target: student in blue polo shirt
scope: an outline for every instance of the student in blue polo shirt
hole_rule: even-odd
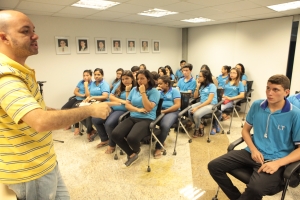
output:
[[[163,144],[165,141],[172,125],[176,122],[181,104],[181,97],[180,93],[176,88],[172,88],[171,81],[171,79],[167,76],[160,76],[158,79],[158,88],[160,91],[160,98],[163,99],[162,107],[161,112],[165,114],[163,118],[161,119],[160,124],[161,133],[157,136],[157,139]],[[161,151],[162,147],[161,146],[157,141],[154,154],[154,158],[156,159],[161,158]]]
[[[126,101],[125,108],[130,111],[130,116],[119,124],[117,126],[112,133],[112,140],[122,149],[127,153],[128,159],[125,163],[125,167],[128,167],[135,162],[138,158],[138,154],[140,151],[140,141],[144,138],[149,135],[149,126],[152,121],[156,118],[156,111],[158,103],[160,98],[160,94],[156,88],[154,88],[155,84],[151,74],[148,70],[139,70],[137,73],[137,86],[132,89]],[[128,139],[123,139],[126,137]]]
[[[166,65],[165,68],[167,75],[168,77],[169,75],[169,78],[173,81],[175,81],[175,74],[174,76],[172,68],[168,65]]]
[[[267,83],[266,94],[267,100],[258,100],[253,103],[247,116],[242,132],[242,136],[248,147],[241,150],[233,150],[222,156],[213,160],[208,164],[208,168],[211,175],[227,196],[230,199],[243,199],[247,200],[260,199],[269,193],[275,193],[279,192],[282,186],[282,175],[286,165],[293,162],[300,160],[300,110],[294,106],[285,98],[289,94],[290,81],[285,75],[275,75],[270,77]],[[252,167],[254,171],[245,191],[241,194],[239,190],[233,185],[226,173],[235,169],[244,167]],[[254,131],[253,138],[251,138],[250,132],[253,126]]]
[[[109,145],[105,152],[107,154],[112,154],[115,150],[116,145],[114,141],[111,139],[111,135],[114,128],[118,125],[118,118],[128,110],[125,107],[126,100],[132,88],[136,86],[136,82],[132,72],[128,70],[125,70],[123,74],[122,74],[120,78],[121,80],[119,87],[113,89],[111,93],[109,98],[111,102],[118,102],[122,104],[123,105],[118,106],[114,106],[112,107],[112,111],[109,116],[105,119],[97,118],[92,118],[92,122],[96,128],[101,140],[101,142],[97,145],[97,149],[104,146]]]
[[[124,71],[122,68],[120,68],[116,70],[116,78],[115,78],[110,86],[110,91],[111,91],[115,88],[117,88],[120,84],[121,80],[120,78]]]
[[[90,95],[84,100],[82,101],[84,102],[103,101],[107,101],[109,96],[110,91],[109,84],[103,79],[104,73],[102,69],[98,68],[97,67],[94,71],[94,77],[95,81],[91,83],[90,88]],[[93,128],[92,125],[92,121],[90,116],[82,121],[82,123],[87,129],[87,137],[90,142],[93,141],[95,136],[96,136],[96,132]]]
[[[186,62],[185,60],[181,60],[180,63],[180,69],[178,69],[175,73],[176,80],[179,81],[179,79],[183,77],[183,74],[181,70],[182,70],[183,66],[185,66]]]
[[[230,71],[230,75],[224,87],[224,94],[223,98],[225,101],[223,102],[225,103],[221,105],[221,110],[224,111],[225,109],[233,107],[233,100],[241,99],[244,98],[244,87],[241,81],[240,80],[240,72],[238,69],[234,68],[233,67]],[[226,120],[230,118],[230,116],[224,113],[222,114],[223,120]]]
[[[193,65],[188,63],[186,63],[182,68],[183,77],[179,79],[177,86],[178,88],[179,86],[179,91],[190,92],[193,94],[196,87],[196,83],[195,79],[191,76],[192,68],[193,70]]]
[[[213,82],[211,72],[206,70],[201,70],[198,77],[197,85],[196,89],[194,93],[194,98],[196,98],[200,97],[200,102],[193,104],[191,109],[189,110],[188,111],[189,117],[195,124],[194,133],[193,137],[203,137],[204,135],[204,126],[201,122],[201,118],[205,115],[211,113],[212,113],[212,106],[218,103],[217,96],[217,89]]]
[[[295,106],[300,109],[300,93],[292,95],[290,95],[287,99]]]
[[[228,80],[229,75],[231,67],[226,65],[224,65],[221,70],[221,76],[220,74],[217,78],[218,82],[218,88],[224,88],[227,80]]]
[[[243,84],[245,88],[245,92],[247,92],[247,79],[248,79],[245,73],[245,68],[243,64],[239,63],[236,65],[236,67],[239,71],[240,70],[241,73],[240,80]]]
[[[67,109],[75,108],[78,103],[82,102],[84,99],[90,95],[90,93],[89,89],[92,82],[92,71],[90,70],[84,70],[83,75],[83,80],[79,81],[74,91],[75,98],[70,98],[68,102],[61,108],[62,110]],[[74,135],[79,135],[80,131],[79,130],[79,123],[75,123]],[[70,127],[68,127],[64,130],[70,129]]]

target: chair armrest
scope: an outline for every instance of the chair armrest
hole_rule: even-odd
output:
[[[244,142],[244,139],[241,137],[231,143],[230,144],[227,149],[228,152],[232,150],[234,150],[235,147]]]
[[[182,115],[184,115],[188,110],[192,108],[193,107],[189,106],[183,110],[179,112],[178,117],[182,117]]]
[[[155,127],[157,124],[165,115],[164,113],[161,113],[155,120],[151,122],[149,128],[151,129],[155,128]]]
[[[196,103],[197,100],[201,98],[199,97],[195,98],[191,97],[189,100],[189,104],[193,104]]]
[[[239,102],[245,98],[243,98],[239,99],[233,100],[233,105],[235,105]]]
[[[212,110],[214,110],[222,104],[223,104],[224,100],[223,100],[219,102],[212,107]]]
[[[296,162],[291,163],[287,165],[286,169],[284,171],[284,178],[289,179],[290,179],[291,175],[298,169],[300,169],[300,161],[296,161]]]
[[[130,116],[130,111],[128,111],[126,112],[119,117],[118,122],[119,123],[125,119],[126,118]]]
[[[73,97],[72,95],[69,99],[69,101],[74,98],[76,98],[75,94]]]

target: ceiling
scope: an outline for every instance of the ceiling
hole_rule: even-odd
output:
[[[287,16],[296,15],[300,14],[300,9],[298,9],[282,12],[276,12],[266,7],[266,6],[294,1],[295,0],[111,0],[114,1],[122,3],[103,11],[91,9],[72,7],[71,5],[79,0],[0,0],[0,9],[12,9],[20,11],[26,14],[40,15],[58,17],[78,18],[83,19],[99,20],[119,22],[162,26],[180,28],[184,28],[234,22],[246,21]],[[178,12],[178,14],[166,16],[158,18],[138,15],[137,13],[155,8]],[[179,21],[185,19],[195,18],[198,17],[203,17],[215,20],[210,22],[200,23],[191,23]]]

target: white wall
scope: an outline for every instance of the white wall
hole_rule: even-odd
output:
[[[189,55],[188,60],[193,64],[195,63],[196,69],[193,73],[198,72],[202,64],[206,64],[211,68],[212,72],[215,76],[219,75],[223,65],[229,65],[233,67],[238,63],[244,64],[248,78],[248,80],[254,80],[253,88],[255,91],[253,94],[253,99],[265,98],[265,86],[268,78],[272,75],[280,73],[285,75],[287,64],[289,47],[292,24],[293,17],[282,17],[284,18],[279,18],[247,22],[226,24],[220,25],[192,28],[189,31]]]
[[[291,85],[291,89],[290,94],[295,94],[295,91],[300,91],[300,80],[298,76],[299,76],[300,72],[300,26],[298,26],[298,32],[296,45],[294,61],[293,70],[292,80]],[[298,19],[300,19],[300,15],[299,14]]]
[[[82,78],[82,72],[86,69],[94,69],[98,67],[104,70],[105,79],[110,83],[115,76],[115,72],[117,68],[130,69],[132,66],[144,63],[151,72],[161,66],[170,65],[175,71],[178,68],[182,53],[181,48],[182,34],[180,29],[164,27],[102,21],[55,17],[41,16],[30,16],[36,28],[36,32],[39,36],[39,54],[28,58],[27,64],[36,70],[37,80],[43,81],[47,81],[44,86],[44,97],[48,106],[59,108],[71,97],[77,84]],[[128,54],[123,46],[123,54],[112,54],[110,46],[107,54],[95,54],[94,37],[106,37],[111,47],[111,38],[121,38],[124,45],[127,38],[133,38],[137,40],[137,45],[139,45],[141,39],[160,40],[161,44],[160,53],[141,53],[138,49],[136,54]],[[55,46],[55,36],[70,36],[71,55],[56,55]],[[89,37],[89,42],[90,54],[76,54],[75,37],[79,36],[84,37]]]

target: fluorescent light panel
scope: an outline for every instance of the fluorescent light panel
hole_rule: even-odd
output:
[[[77,7],[90,8],[92,9],[103,10],[104,10],[113,6],[120,4],[121,3],[116,2],[101,0],[81,0],[71,6]]]
[[[181,21],[193,23],[199,23],[203,22],[214,21],[214,20],[206,18],[198,17],[200,18],[194,18],[182,20]]]
[[[179,12],[175,12],[159,9],[155,8],[153,9],[152,9],[145,11],[141,12],[143,13],[139,13],[137,14],[142,15],[154,17],[160,17],[173,14],[177,14]]]
[[[280,4],[268,6],[267,7],[278,12],[290,10],[300,8],[300,1],[293,1],[295,2],[291,2]]]

